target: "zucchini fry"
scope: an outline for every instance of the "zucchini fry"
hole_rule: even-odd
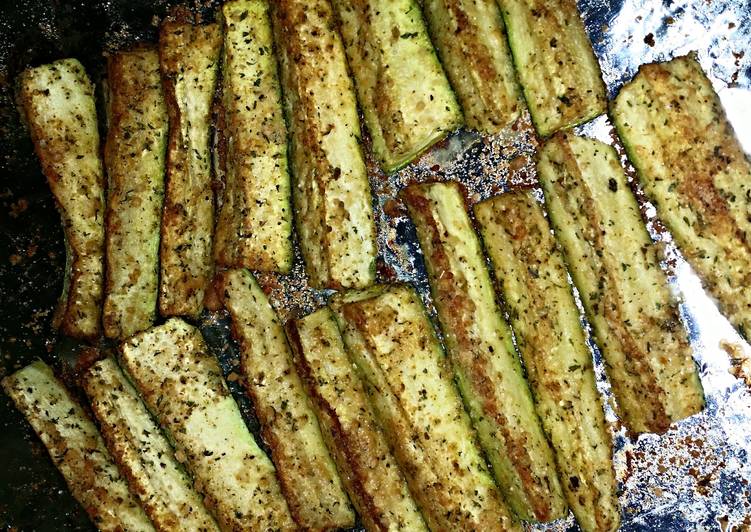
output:
[[[211,174],[211,157],[209,143],[212,104],[217,80],[219,59],[222,42],[221,28],[218,24],[199,25],[178,21],[163,22],[160,32],[159,49],[165,95],[169,117],[169,138],[167,156],[166,190],[161,231],[159,309],[163,316],[198,316],[203,308],[204,294],[213,274],[212,249],[213,245],[214,203]]]
[[[154,531],[153,526],[133,495],[129,492],[127,483],[121,476],[109,453],[95,425],[43,361],[36,361],[4,379],[2,385],[5,392],[24,415],[47,449],[53,462],[64,478],[72,494],[84,508],[97,528],[102,531]]]
[[[348,357],[334,316],[327,306],[308,316],[288,322],[287,329],[297,369],[318,416],[324,436],[350,496],[367,530],[381,530],[428,531],[410,492],[405,479],[375,418],[362,385]]]
[[[517,119],[523,106],[500,10],[495,0],[424,0],[422,4],[432,39],[436,46],[439,56],[463,109],[466,125],[483,133],[490,134],[498,133]]]
[[[494,266],[495,276],[502,290],[542,423],[555,451],[557,465],[566,498],[582,529],[586,531],[617,530],[620,514],[612,456],[612,440],[605,422],[601,400],[596,388],[592,357],[586,343],[577,308],[569,285],[563,259],[541,209],[529,190],[506,193],[476,205],[474,209],[489,256]]]
[[[61,216],[66,246],[66,261],[63,288],[53,319],[53,325],[66,335],[78,338],[91,339],[98,337],[101,331],[101,307],[103,295],[104,258],[104,177],[99,151],[99,137],[93,87],[82,65],[76,59],[64,59],[50,64],[28,69],[20,77],[20,100],[36,151]]]
[[[607,97],[599,66],[579,13],[575,0],[498,0],[506,26],[511,51],[530,114],[538,134],[546,138],[559,130],[586,122],[605,112],[607,107]]]
[[[106,274],[103,322],[105,337],[124,339],[151,326],[155,320],[158,293],[159,239],[164,188],[165,159],[168,127],[168,119],[161,81],[158,52],[153,49],[138,49],[113,55],[108,58],[108,118],[109,126],[104,152],[104,162],[107,173],[108,191],[106,222]]]
[[[520,518],[548,521],[565,515],[566,505],[556,471],[553,455],[540,423],[512,341],[511,331],[499,309],[479,241],[470,221],[458,182],[412,185],[403,190],[401,195],[416,226],[418,239],[424,254],[428,277],[451,364],[460,390],[496,479],[512,509]]]
[[[296,224],[307,272],[313,286],[319,288],[362,288],[374,283],[377,248],[370,189],[360,141],[361,136],[354,88],[348,72],[344,49],[335,25],[333,11],[329,0],[277,0],[272,8],[277,50],[279,54],[286,114],[290,130],[290,149]]]
[[[239,408],[230,394],[217,361],[209,352],[200,332],[180,319],[173,318],[163,324],[136,335],[120,346],[121,359],[145,403],[168,434],[176,449],[175,457],[187,466],[206,505],[214,514],[223,530],[296,530],[295,525],[279,486],[273,464],[259,447],[243,420]]]
[[[420,300],[414,290],[405,286],[377,286],[369,290],[338,295],[332,300],[350,357],[359,369],[377,418],[406,477],[412,492],[431,530],[511,530],[517,527],[504,503],[485,463],[470,423],[454,384],[441,347]]]
[[[231,0],[222,6],[224,32],[222,106],[224,128],[219,129],[226,149],[223,154],[225,183],[215,234],[215,256],[218,264],[229,267],[245,267],[256,270],[288,273],[292,264],[292,215],[290,207],[290,182],[287,159],[287,133],[284,121],[276,57],[273,52],[273,41],[267,0]]]
[[[623,87],[611,107],[611,116],[648,197],[655,205],[658,216],[670,230],[680,250],[731,323],[746,338],[751,337],[751,224],[749,217],[751,206],[751,164],[728,122],[718,96],[694,56],[688,55],[667,62],[642,66],[634,80]]]
[[[281,485],[295,521],[305,530],[327,530],[354,526],[354,516],[335,466],[325,444],[314,412],[293,364],[292,357],[283,327],[262,289],[248,270],[230,270],[220,274],[217,290],[231,316],[233,335],[240,345],[241,363],[249,392],[262,428],[264,440],[268,443]]]
[[[338,16],[343,42],[355,83],[358,98],[371,139],[375,156],[386,173],[391,173],[406,165],[438,141],[463,124],[461,111],[430,40],[416,0],[333,0],[332,4]]]
[[[538,176],[543,187],[551,221],[602,352],[621,416],[632,432],[665,432],[671,423],[700,411],[703,406],[703,394],[686,333],[680,321],[677,305],[670,293],[666,277],[659,265],[658,250],[651,240],[642,219],[637,202],[628,184],[614,149],[601,142],[561,133],[549,140],[541,150],[538,163]]]
[[[191,481],[175,458],[173,450],[130,383],[113,358],[106,358],[92,365],[83,377],[83,385],[95,416],[98,420],[107,446],[156,528],[161,531],[219,531],[217,525],[204,506],[202,499],[193,488]]]

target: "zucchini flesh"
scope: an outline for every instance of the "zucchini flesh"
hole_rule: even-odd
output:
[[[497,0],[501,8],[517,73],[533,123],[539,135],[546,137],[561,129],[568,128],[590,120],[606,111],[607,97],[599,66],[579,13],[575,0]]]
[[[281,485],[295,521],[305,530],[324,530],[354,526],[354,516],[335,466],[325,444],[314,412],[293,364],[292,357],[283,327],[262,289],[248,270],[231,270],[220,274],[218,292],[231,316],[233,334],[240,346],[241,362],[248,389],[262,428],[264,440],[268,443]]]
[[[292,225],[290,203],[290,182],[287,159],[287,133],[283,115],[276,57],[273,52],[273,42],[267,2],[263,0],[232,0],[222,6],[224,25],[222,108],[222,127],[219,134],[223,136],[224,188],[215,234],[215,258],[220,265],[234,267],[245,267],[256,270],[288,273],[292,265],[293,255],[291,239]]]
[[[106,358],[92,365],[84,376],[83,385],[95,416],[98,420],[108,448],[157,530],[218,531],[217,525],[204,506],[202,499],[193,488],[191,481],[175,458],[173,450],[125,375],[112,358]]]
[[[163,316],[198,316],[202,310],[205,291],[213,274],[212,249],[213,245],[214,205],[211,172],[211,156],[209,142],[212,104],[217,80],[219,59],[222,42],[221,28],[218,24],[198,25],[177,21],[168,21],[161,26],[159,49],[165,95],[169,117],[169,136],[167,156],[166,187],[161,231],[159,309]]]
[[[313,286],[320,288],[362,288],[374,283],[377,248],[370,190],[360,139],[360,131],[355,92],[349,75],[343,46],[335,25],[330,0],[280,0],[273,4],[272,12],[284,91],[286,114],[290,130],[290,154],[294,183],[293,194],[297,229],[307,272]]]
[[[334,458],[348,492],[367,530],[382,530],[427,531],[426,526],[410,493],[405,479],[375,418],[360,380],[354,371],[346,352],[334,315],[327,306],[303,318],[288,322],[288,331],[297,369],[315,408],[324,436]]]
[[[355,82],[358,98],[372,142],[373,152],[385,172],[392,173],[407,164],[435,143],[463,124],[461,111],[432,45],[416,0],[331,0],[339,20],[345,49]]]
[[[99,137],[93,87],[80,61],[73,59],[64,59],[50,64],[28,69],[20,76],[20,100],[37,154],[61,216],[66,246],[66,262],[63,289],[53,319],[53,325],[69,336],[88,339],[99,337],[104,273],[104,180],[102,164],[99,155]]]
[[[199,330],[176,317],[163,324],[136,335],[120,346],[121,359],[145,403],[168,434],[175,447],[177,460],[184,463],[194,478],[196,487],[223,530],[296,530],[295,525],[279,486],[272,463],[258,445],[245,424],[239,409],[228,389],[217,361],[210,353]]]
[[[665,275],[659,265],[658,251],[648,234],[635,199],[613,148],[598,141],[567,135],[558,135],[544,145],[538,163],[538,175],[544,190],[551,221],[563,250],[572,276],[602,352],[621,416],[632,432],[665,432],[672,421],[681,419],[697,412],[703,408],[703,392],[691,355],[691,349]]]
[[[498,133],[518,119],[522,106],[520,89],[517,81],[500,10],[495,0],[424,0],[422,4],[432,39],[435,44],[444,68],[461,104],[467,126],[488,134]]]
[[[3,389],[26,418],[47,449],[53,462],[64,478],[72,494],[84,508],[97,528],[102,531],[154,531],[153,526],[133,495],[129,492],[127,483],[121,476],[95,425],[45,363],[38,360],[2,380]]]
[[[165,156],[168,128],[168,119],[161,81],[158,51],[151,49],[139,49],[133,51],[116,53],[108,58],[108,118],[109,126],[104,152],[104,162],[107,173],[108,187],[106,222],[106,272],[105,297],[102,318],[105,336],[109,338],[126,338],[151,326],[156,316],[158,288],[159,237],[164,189]]]
[[[401,193],[416,226],[418,239],[424,254],[428,277],[450,360],[461,392],[497,481],[513,511],[524,519],[548,521],[565,515],[566,505],[556,471],[553,455],[540,423],[512,341],[511,331],[499,309],[479,241],[470,221],[458,182],[411,185]]]
[[[601,400],[597,391],[591,355],[586,343],[578,311],[569,285],[563,259],[541,209],[529,190],[506,193],[476,205],[475,212],[489,257],[494,266],[495,276],[502,290],[542,423],[555,451],[557,465],[566,498],[582,529],[588,531],[617,530],[620,514],[613,464],[611,435],[605,423]]]
[[[634,80],[624,86],[613,103],[611,113],[616,129],[637,172],[645,192],[656,207],[658,216],[670,230],[680,250],[731,323],[747,339],[751,334],[751,285],[748,274],[751,263],[751,220],[751,165],[728,122],[718,97],[694,56],[678,57],[668,62],[642,66]]]
[[[370,290],[335,296],[333,303],[349,355],[360,371],[375,413],[404,472],[413,494],[431,530],[509,530],[517,528],[486,466],[468,417],[456,389],[439,342],[417,294],[407,286],[379,286]]]

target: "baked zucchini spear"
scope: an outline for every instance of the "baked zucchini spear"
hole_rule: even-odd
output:
[[[422,6],[432,39],[449,79],[461,105],[467,126],[487,134],[498,133],[517,119],[522,108],[521,95],[508,45],[504,23],[496,0],[423,0]]]
[[[582,529],[586,531],[617,530],[620,514],[613,463],[611,435],[605,423],[601,400],[596,388],[592,357],[586,342],[562,257],[543,212],[529,190],[506,193],[476,205],[474,210],[488,254],[494,267],[495,277],[502,291],[541,421],[555,452],[557,465],[566,499]]]
[[[290,182],[287,159],[287,133],[284,121],[276,57],[273,52],[273,40],[267,0],[231,0],[222,6],[224,37],[222,68],[221,126],[219,133],[223,138],[224,153],[220,156],[224,169],[224,189],[216,227],[215,242],[215,258],[220,265],[231,267],[245,267],[256,270],[288,273],[292,264],[292,215],[290,205]]]
[[[690,345],[660,262],[657,248],[653,243],[643,222],[636,199],[628,184],[614,149],[602,142],[560,133],[545,144],[539,155],[538,170],[552,224],[606,363],[606,368],[622,419],[632,432],[665,432],[671,423],[700,411],[703,406],[703,392],[691,354]]]
[[[425,262],[432,293],[450,361],[467,409],[478,432],[481,443],[506,500],[517,515],[524,519],[547,521],[566,515],[566,505],[556,471],[553,455],[540,423],[512,341],[511,331],[499,308],[478,238],[471,224],[459,184],[454,182],[411,185],[401,192],[416,227]]]
[[[370,136],[375,156],[386,173],[391,173],[406,165],[427,149],[463,124],[461,111],[432,45],[416,0],[331,0],[339,20],[344,45],[355,83],[358,98]]]
[[[110,55],[107,62],[108,118],[109,127],[104,152],[104,163],[107,174],[108,190],[106,221],[106,269],[105,298],[102,318],[105,337],[123,339],[152,326],[156,315],[159,263],[159,239],[164,189],[165,156],[168,130],[168,120],[162,87],[158,52],[150,47]]]
[[[127,483],[121,476],[108,451],[95,425],[45,363],[38,360],[2,380],[2,387],[28,421],[47,449],[53,462],[64,478],[72,494],[84,508],[97,528],[102,531],[154,531],[153,526],[133,495],[129,492]]]
[[[297,530],[280,489],[273,464],[259,446],[243,421],[242,416],[224,381],[218,362],[210,353],[198,329],[177,318],[173,318],[163,324],[136,335],[120,346],[120,357],[125,368],[147,406],[167,433],[176,450],[175,457],[184,463],[194,479],[197,490],[204,496],[205,504],[214,515],[223,530]]]
[[[605,112],[607,107],[607,97],[599,66],[579,13],[575,0],[497,0],[505,22],[511,51],[532,121],[539,135],[546,137],[561,129],[568,128],[588,121]]]
[[[348,357],[334,316],[329,307],[323,308],[301,319],[288,321],[287,329],[297,369],[317,414],[327,444],[336,463],[347,491],[367,530],[382,530],[427,531],[426,525],[409,491],[407,483],[374,416],[361,382]]]
[[[233,335],[240,345],[241,363],[247,386],[260,422],[264,439],[271,449],[271,457],[275,465],[282,489],[297,524],[305,530],[327,530],[354,526],[354,516],[335,466],[325,444],[314,412],[293,364],[292,356],[283,327],[262,289],[248,270],[229,270],[219,275],[217,291],[231,317]]]
[[[53,319],[53,325],[66,335],[79,338],[92,339],[99,336],[104,272],[104,181],[93,87],[82,65],[75,59],[63,59],[50,64],[28,69],[21,74],[19,96],[23,113],[30,129],[32,141],[61,216],[66,246],[66,262],[62,292]]]
[[[374,283],[377,248],[370,189],[360,141],[359,119],[354,88],[348,72],[344,49],[335,24],[330,0],[277,0],[272,6],[277,51],[279,55],[286,114],[290,133],[290,151],[297,232],[311,285],[318,288],[362,288]]]
[[[376,416],[405,475],[430,530],[509,530],[517,528],[488,470],[451,375],[440,344],[419,298],[414,290],[405,286],[381,286],[367,290],[336,295],[332,300],[350,357],[359,369]]]
[[[134,389],[113,358],[106,358],[93,364],[83,376],[83,386],[110,453],[158,531],[219,531],[217,525],[204,506],[202,499],[194,489],[191,481],[175,458],[174,451]]]
[[[636,169],[645,192],[656,208],[658,216],[667,226],[685,258],[694,269],[711,295],[718,300],[720,309],[745,338],[751,337],[751,222],[748,215],[751,204],[751,165],[728,122],[718,97],[693,54],[666,62],[642,66],[634,79],[624,86],[612,104],[611,116],[629,157]]]
[[[161,231],[159,309],[163,316],[198,316],[203,308],[204,293],[213,275],[213,256],[214,202],[211,171],[210,132],[212,103],[216,86],[222,38],[221,27],[217,24],[199,25],[177,20],[167,20],[160,28],[159,49],[164,88],[169,118],[169,137],[167,157],[166,190]]]

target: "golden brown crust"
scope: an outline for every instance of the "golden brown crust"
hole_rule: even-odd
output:
[[[159,49],[165,97],[169,118],[169,139],[167,153],[166,192],[163,209],[160,252],[161,278],[159,297],[159,309],[163,316],[197,316],[203,308],[204,293],[213,273],[212,249],[214,217],[214,201],[211,177],[209,142],[209,129],[212,104],[216,83],[222,34],[219,24],[196,25],[175,20],[168,20],[161,25]]]
[[[556,474],[551,450],[540,426],[510,338],[511,333],[497,306],[489,277],[476,235],[468,217],[460,185],[452,182],[412,185],[400,192],[417,227],[418,236],[425,257],[431,288],[446,342],[448,355],[476,424],[481,418],[488,429],[480,428],[480,440],[488,453],[497,479],[518,513],[543,521],[556,518],[564,512],[565,506]],[[504,362],[510,371],[498,369]]]
[[[61,216],[65,236],[66,262],[63,291],[53,317],[53,327],[59,327],[65,335],[92,340],[100,335],[104,274],[104,177],[99,151],[99,138],[93,87],[80,63],[73,59],[64,59],[51,64],[29,69],[21,75],[20,100],[36,151]]]
[[[125,338],[150,326],[156,315],[159,264],[158,259],[159,236],[164,186],[164,164],[168,121],[161,83],[158,53],[154,47],[141,47],[125,52],[116,53],[108,58],[108,132],[104,150],[104,161],[108,176],[108,193],[106,223],[106,258],[105,299],[102,321],[107,338]]]
[[[354,88],[348,72],[345,54],[341,40],[335,28],[333,11],[329,0],[306,1],[298,0],[282,0],[274,3],[271,10],[284,89],[286,113],[290,131],[290,159],[293,177],[293,195],[298,235],[307,271],[313,286],[338,289],[366,287],[375,281],[375,261],[377,250],[370,189],[360,141],[361,136]]]
[[[323,432],[349,494],[367,530],[424,530],[424,524],[409,494],[405,480],[374,417],[361,382],[355,373],[345,352],[338,328],[330,309],[324,308],[302,319],[288,322],[287,330],[297,370],[316,409]],[[301,333],[306,335],[304,343],[301,337]]]
[[[557,134],[541,149],[538,170],[552,222],[569,264],[569,268],[607,364],[606,368],[618,403],[619,414],[632,432],[664,432],[674,420],[681,419],[700,410],[703,404],[701,385],[692,360],[689,342],[681,324],[678,309],[660,265],[658,250],[648,234],[636,201],[613,148],[600,142],[568,134]]]

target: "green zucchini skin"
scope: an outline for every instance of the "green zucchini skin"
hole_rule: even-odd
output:
[[[665,432],[673,421],[680,420],[701,410],[704,404],[702,387],[691,354],[691,348],[665,275],[660,266],[659,254],[646,229],[635,197],[628,184],[614,148],[601,142],[560,133],[548,141],[541,150],[537,167],[551,221],[602,353],[621,417],[632,432]]]
[[[83,386],[94,414],[98,421],[108,449],[158,531],[183,531],[219,532],[218,526],[203,504],[203,500],[193,488],[192,482],[175,458],[174,451],[127,378],[112,357],[94,363],[83,376]]]
[[[587,347],[577,307],[567,280],[567,273],[562,256],[540,206],[528,190],[506,193],[476,205],[474,210],[489,257],[494,267],[495,277],[502,291],[542,424],[555,452],[557,466],[567,501],[582,529],[586,531],[617,530],[620,519],[620,514],[612,456],[612,440],[604,418],[601,399],[597,391],[591,353]]]
[[[430,40],[417,0],[331,0],[338,19],[345,50],[355,83],[358,99],[372,143],[373,152],[385,173],[393,173],[410,162],[448,134],[463,125],[462,113]]]
[[[360,139],[361,135],[354,87],[349,74],[343,45],[335,24],[334,14],[329,0],[280,0],[273,3],[272,12],[289,132],[289,143],[297,233],[311,285],[318,288],[362,288],[375,283],[375,263],[377,252],[376,234],[372,210],[372,198]]]
[[[381,530],[428,531],[426,526],[395,458],[389,449],[386,439],[376,420],[362,384],[348,356],[335,318],[330,308],[324,307],[309,315],[287,323],[287,329],[297,369],[315,409],[325,438],[351,499],[367,530]]]
[[[207,507],[216,518],[222,530],[298,530],[283,496],[271,461],[259,446],[245,424],[239,409],[228,389],[217,360],[211,355],[199,330],[178,318],[172,318],[165,323],[138,334],[119,346],[120,361],[149,409],[166,432],[176,450],[175,456],[190,472]]]
[[[422,5],[430,33],[448,77],[461,105],[467,126],[486,134],[495,134],[510,126],[518,118],[523,107],[521,91],[517,81],[507,39],[504,23],[496,0],[423,0]]]
[[[63,59],[50,64],[27,69],[20,76],[19,100],[29,128],[36,152],[60,213],[65,237],[66,261],[63,288],[53,319],[53,326],[68,336],[85,339],[94,339],[100,335],[104,277],[104,175],[100,155],[99,136],[93,86],[80,62],[75,59]]]
[[[380,285],[368,290],[344,293],[333,298],[332,303],[350,357],[357,366],[377,418],[406,477],[430,530],[514,530],[518,528],[493,481],[476,440],[476,436],[454,383],[440,344],[419,298],[414,290],[406,286],[390,286]]]
[[[214,253],[217,263],[226,267],[245,267],[255,270],[288,273],[293,263],[291,193],[287,154],[287,131],[284,121],[277,60],[273,50],[273,41],[268,2],[264,0],[231,0],[222,5],[223,35],[224,42],[221,69],[223,74],[219,126],[221,152],[218,158],[223,168],[224,186],[216,226]]]
[[[607,111],[607,97],[599,66],[579,13],[575,0],[497,0],[502,12],[517,73],[534,126],[540,136],[547,137],[559,130],[569,128],[588,121]]]
[[[44,362],[38,360],[2,380],[2,387],[28,421],[47,449],[53,462],[64,478],[72,494],[83,507],[96,527],[103,532],[118,531],[151,532],[154,528],[118,470],[99,432],[93,422]]]
[[[658,216],[669,229],[683,255],[698,275],[709,293],[717,300],[721,311],[745,338],[751,337],[751,285],[748,274],[751,263],[751,222],[748,215],[751,204],[751,165],[728,121],[719,98],[695,57],[689,54],[667,62],[643,65],[634,79],[623,87],[611,106],[610,115],[646,194],[656,207]]]
[[[124,339],[151,326],[155,320],[158,292],[160,226],[164,193],[165,160],[168,129],[168,118],[161,81],[158,51],[149,47],[114,54],[108,57],[107,67],[108,107],[109,126],[104,151],[104,162],[108,182],[106,221],[106,270],[105,295],[102,319],[105,337],[115,339]]]
[[[212,105],[217,82],[222,38],[221,27],[217,24],[199,25],[179,20],[169,20],[160,27],[159,47],[160,61],[169,120],[169,133],[167,153],[166,187],[161,228],[159,310],[163,317],[179,316],[198,317],[204,306],[204,295],[213,275],[214,198],[211,171],[211,156],[209,143]]]
[[[241,364],[249,392],[261,425],[264,439],[271,449],[271,457],[276,467],[277,475],[295,521],[305,530],[329,530],[354,526],[355,518],[333,461],[325,444],[313,409],[293,364],[291,351],[282,325],[262,289],[248,270],[230,270],[219,274],[218,292],[231,316],[233,335],[240,345]]]
[[[410,185],[401,192],[415,226],[425,262],[432,293],[450,361],[467,409],[479,434],[480,441],[492,467],[495,478],[511,508],[520,518],[547,521],[565,516],[566,504],[556,471],[554,457],[535,410],[533,401],[512,341],[511,331],[499,309],[479,241],[468,215],[459,184],[455,182]]]

